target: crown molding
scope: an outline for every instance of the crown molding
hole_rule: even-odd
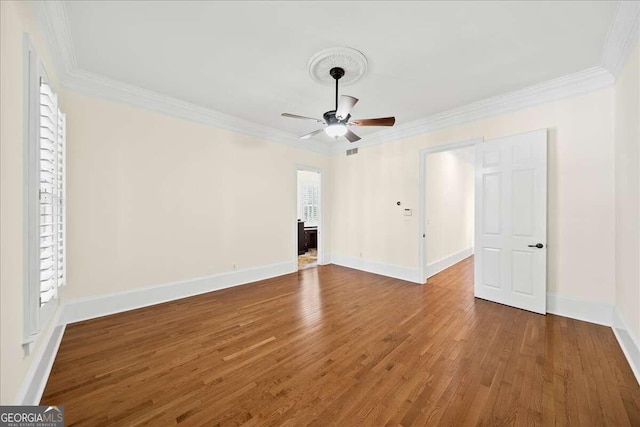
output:
[[[188,102],[82,70],[78,68],[64,2],[59,0],[33,1],[49,45],[61,84],[64,88],[88,95],[105,99],[216,127],[305,150],[326,154],[340,154],[348,148],[365,147],[394,141],[501,114],[567,97],[579,95],[611,86],[616,81],[611,71],[622,65],[633,44],[633,34],[637,32],[640,2],[619,2],[603,51],[602,62],[608,66],[598,66],[545,82],[469,104],[366,136],[359,142],[352,144],[344,142],[305,141],[303,145],[295,135]]]
[[[64,1],[54,0],[45,1],[37,0],[32,2],[49,45],[60,83],[63,88],[87,95],[109,100],[183,119],[285,145],[326,155],[330,153],[330,144],[322,141],[306,141],[302,144],[297,136],[208,108],[115,80],[83,70],[78,67]]]
[[[191,121],[273,142],[284,144],[294,148],[307,150],[323,154],[330,154],[330,145],[321,141],[306,142],[302,143],[297,137],[281,131],[211,109],[187,102],[136,86],[127,84],[92,73],[81,70],[73,70],[61,78],[61,84],[66,89],[94,97],[105,99]]]
[[[73,70],[77,69],[77,60],[75,54],[73,42],[64,2],[57,0],[51,1],[39,0],[35,0],[31,2],[41,25],[49,46],[52,59],[58,75],[61,77],[67,74]]]
[[[638,30],[640,19],[640,1],[619,1],[601,54],[601,65],[608,70],[617,78],[623,66],[631,53],[632,49],[638,41]]]
[[[611,73],[601,67],[593,67],[588,69],[518,90],[499,95],[433,115],[429,117],[386,129],[367,136],[357,143],[340,142],[332,147],[332,154],[338,154],[349,148],[373,146],[427,133],[522,109],[564,98],[576,96],[612,86],[615,80]]]

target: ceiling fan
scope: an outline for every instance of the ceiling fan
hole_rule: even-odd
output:
[[[339,79],[344,76],[345,72],[343,68],[335,67],[330,70],[330,74],[335,80],[336,105],[334,110],[326,111],[323,116],[324,120],[287,113],[280,114],[284,117],[309,120],[328,125],[324,128],[322,128],[301,136],[300,139],[308,139],[324,131],[329,136],[336,138],[343,136],[352,143],[362,139],[348,128],[351,126],[393,126],[395,122],[395,117],[390,117],[366,119],[351,119],[351,111],[358,101],[357,98],[346,95],[338,96],[338,89]]]

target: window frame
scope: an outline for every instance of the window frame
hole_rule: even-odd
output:
[[[41,292],[40,259],[40,229],[40,113],[41,80],[45,82],[51,87],[50,80],[29,36],[25,32],[24,37],[23,70],[23,127],[23,153],[24,157],[23,172],[23,180],[24,197],[23,202],[24,216],[24,234],[23,255],[24,275],[23,298],[23,350],[27,356],[39,335],[50,323],[61,304],[62,288],[58,285],[57,295],[41,306],[40,301]],[[63,229],[62,260],[66,274],[66,144],[65,142],[59,155],[63,162],[62,189],[62,199],[63,215],[61,219]],[[60,259],[56,253],[55,263]],[[66,119],[64,123],[63,129],[66,129]]]

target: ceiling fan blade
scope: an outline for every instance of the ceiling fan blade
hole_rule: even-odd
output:
[[[350,113],[352,109],[358,101],[357,98],[346,95],[341,95],[338,101],[338,105],[335,116],[338,120],[342,120],[346,118]]]
[[[347,139],[352,143],[355,142],[359,141],[361,138],[350,130],[347,130],[347,133],[343,136]]]
[[[325,122],[319,119],[303,116],[287,113],[282,113],[281,116],[291,118],[302,119],[307,120],[311,120],[315,121],[319,123],[323,123]]]
[[[363,119],[352,120],[348,125],[363,126],[393,126],[395,123],[395,117],[387,117],[383,118]]]
[[[319,129],[314,131],[299,137],[299,139],[308,139],[315,135],[320,133],[324,131],[324,129]]]

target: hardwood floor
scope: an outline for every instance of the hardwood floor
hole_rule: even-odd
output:
[[[66,425],[109,426],[147,425],[340,426],[534,425],[617,426],[640,426],[640,389],[610,328],[551,315],[543,316],[473,298],[473,261],[470,257],[421,286],[336,266],[326,266],[243,286],[75,324],[68,325],[41,404],[64,404]]]
[[[302,270],[308,268],[314,268],[318,266],[317,259],[318,259],[317,254],[317,248],[310,248],[307,252],[303,254],[298,256],[298,270]]]

